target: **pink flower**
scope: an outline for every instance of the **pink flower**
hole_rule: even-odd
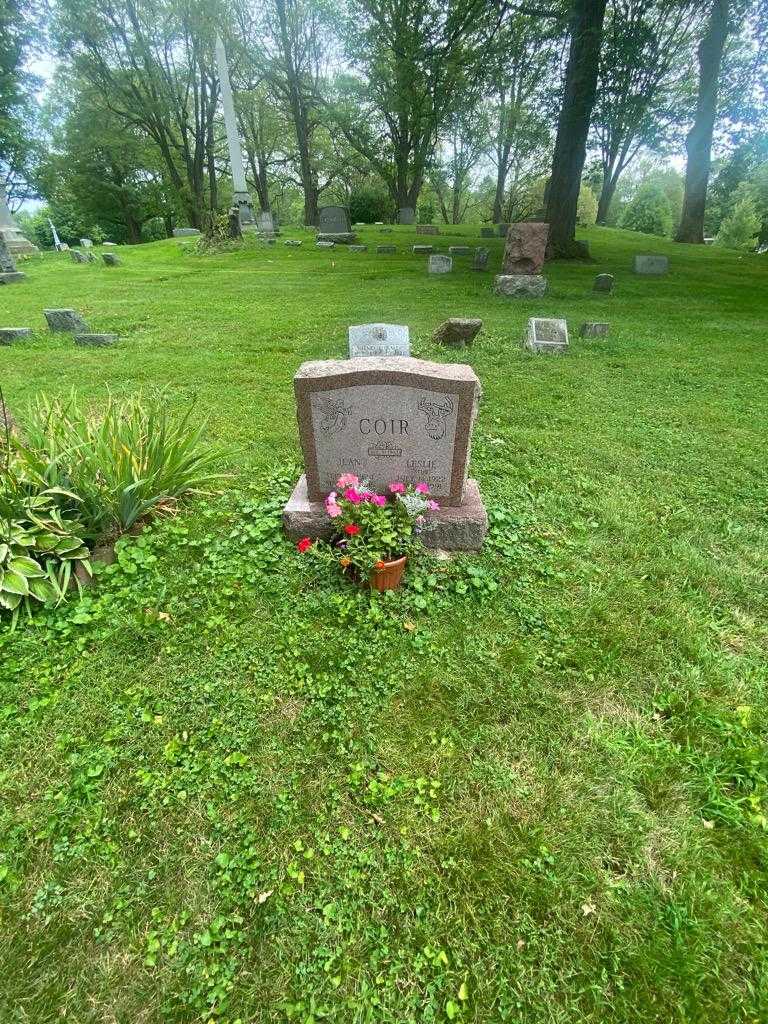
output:
[[[416,493],[423,494],[429,494],[429,485],[423,482],[421,482],[416,484],[414,489]]]
[[[342,508],[337,504],[332,504],[326,503],[326,512],[329,517],[335,518],[342,514]]]
[[[401,494],[405,492],[406,488],[404,483],[398,482],[394,482],[389,484],[389,489],[391,493],[396,494]]]
[[[340,476],[337,482],[337,487],[344,488],[353,487],[359,483],[359,479],[355,474],[347,473]]]
[[[436,511],[440,509],[439,503],[433,500],[427,501],[427,508],[431,511]]]
[[[348,487],[344,492],[344,498],[354,504],[360,504],[363,500],[363,495],[352,487]]]
[[[387,504],[387,500],[386,496],[382,495],[377,495],[373,494],[370,499],[372,503],[378,506],[382,507]]]

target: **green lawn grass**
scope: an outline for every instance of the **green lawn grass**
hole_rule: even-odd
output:
[[[603,229],[588,232],[595,263],[550,265],[550,293],[540,300],[507,301],[490,293],[503,242],[491,240],[490,273],[475,273],[463,257],[452,275],[429,277],[411,228],[386,236],[363,228],[368,254],[300,248],[277,246],[204,256],[176,240],[119,251],[123,267],[79,266],[51,253],[23,264],[29,281],[0,290],[0,326],[33,326],[33,340],[0,349],[0,381],[16,418],[40,390],[63,395],[73,386],[90,399],[162,387],[179,409],[196,397],[211,439],[228,449],[227,488],[120,544],[120,557],[83,599],[0,636],[0,1019],[15,1024],[158,1024],[168,1022],[440,1022],[757,1024],[768,1019],[766,676],[768,669],[766,463],[768,388],[766,260]],[[301,360],[344,357],[347,325],[372,321],[406,323],[416,357],[472,362],[485,390],[472,457],[493,524],[483,555],[412,567],[404,591],[375,598],[318,573],[282,539],[278,518],[299,461],[291,378]],[[90,351],[43,330],[42,307],[76,306],[94,331],[119,331],[120,347]],[[532,357],[519,346],[530,315],[567,317],[573,345],[565,357]],[[440,351],[429,336],[450,315],[483,317],[485,329],[468,352]],[[672,271],[660,280],[631,274],[632,254],[665,251]],[[587,318],[611,322],[609,338],[579,341],[578,326]],[[616,273],[615,295],[591,294],[597,272]],[[375,243],[394,240],[404,249],[398,256],[375,256]],[[443,247],[475,236],[461,228],[436,240]]]

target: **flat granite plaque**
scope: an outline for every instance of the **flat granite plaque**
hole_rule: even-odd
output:
[[[667,274],[669,269],[669,261],[667,256],[656,254],[639,254],[634,256],[634,272],[643,275],[659,276]]]
[[[410,357],[409,328],[403,325],[379,323],[360,325],[353,325],[348,328],[348,350],[349,358],[385,356],[393,356]]]
[[[334,361],[318,361],[303,363],[294,377],[300,440],[306,469],[308,499],[312,502],[324,500],[342,473],[353,473],[381,491],[393,480],[409,483],[427,482],[435,500],[449,507],[463,504],[472,431],[480,393],[480,383],[471,367],[465,364],[441,364],[403,357],[376,357]]]

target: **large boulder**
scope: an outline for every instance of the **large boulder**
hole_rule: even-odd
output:
[[[540,275],[544,263],[549,230],[549,225],[544,222],[521,222],[510,225],[507,233],[502,268],[503,275]]]

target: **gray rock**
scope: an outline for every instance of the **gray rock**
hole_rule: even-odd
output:
[[[542,297],[547,290],[547,279],[540,275],[499,275],[494,278],[494,292],[498,295],[513,298]]]
[[[410,225],[415,224],[415,210],[411,207],[399,208],[398,218],[399,224]]]
[[[192,237],[199,236],[201,233],[199,229],[188,227],[182,228],[173,228],[173,236],[177,238],[186,237]]]
[[[464,347],[471,344],[483,326],[483,321],[478,318],[449,318],[438,327],[433,336],[433,340],[441,344],[452,347]]]
[[[471,478],[466,481],[463,503],[458,506],[442,506],[438,511],[430,513],[427,528],[420,534],[420,538],[429,551],[479,551],[482,547],[488,528],[488,517],[482,501],[477,481]],[[302,474],[283,512],[283,525],[287,536],[293,543],[306,536],[312,539],[331,540],[335,531],[334,523],[326,514],[323,501],[312,502],[308,498],[306,476]]]
[[[545,222],[520,222],[509,225],[506,237],[506,241],[502,264],[502,274],[507,275],[540,275],[544,263],[549,230],[549,224]]]
[[[475,249],[472,269],[476,271],[486,271],[489,257],[489,250],[479,247]]]
[[[296,239],[285,239],[284,245],[290,247],[299,247],[303,244],[302,240]]]
[[[81,333],[74,336],[74,341],[76,345],[84,347],[103,347],[115,345],[118,340],[118,335],[107,333],[100,334],[88,333]]]
[[[333,360],[303,363],[294,378],[300,438],[311,501],[321,501],[333,489],[340,474],[351,471],[381,491],[392,481],[427,482],[436,500],[445,505],[463,504],[471,436],[481,385],[471,367],[464,364],[443,364],[401,357],[374,357],[337,361]]]
[[[492,227],[481,227],[481,237],[486,238],[491,238],[495,237],[495,233]]]
[[[377,323],[350,326],[348,330],[348,354],[350,359],[365,357],[396,356],[410,357],[409,328],[404,325]]]
[[[328,241],[345,245],[354,244],[357,240],[357,235],[353,232],[338,232],[334,233],[324,232],[319,232],[317,236],[317,241]]]
[[[83,334],[88,332],[88,326],[74,309],[62,308],[60,309],[44,309],[43,312],[47,322],[49,330],[55,332],[70,332]]]
[[[115,254],[111,253],[102,253],[102,260],[106,266],[116,266],[121,265],[121,262]]]
[[[451,256],[465,256],[473,254],[473,249],[469,246],[460,245],[456,246],[450,246],[448,251]]]
[[[567,352],[569,343],[567,323],[564,319],[546,318],[529,318],[528,323],[525,346],[532,351],[539,353],[556,353]]]
[[[10,328],[0,328],[0,345],[9,345],[19,340],[32,336],[32,329],[28,328]]]
[[[397,254],[397,247],[394,245],[385,244],[387,245],[378,245],[376,248],[376,254]]]
[[[356,244],[348,246],[348,251],[357,253],[368,252],[368,245],[364,244]]]
[[[597,275],[594,282],[593,290],[597,292],[611,293],[613,290],[615,282],[615,278],[612,274],[602,273]]]
[[[412,246],[412,253],[415,255],[428,255],[434,253],[434,246],[425,244],[417,245]]]
[[[431,224],[418,224],[416,227],[416,235],[440,235],[441,233],[440,228]]]
[[[428,273],[433,274],[443,274],[451,272],[453,268],[453,262],[452,257],[444,255],[437,254],[428,256]]]
[[[319,229],[321,233],[332,234],[346,234],[351,233],[351,224],[348,210],[340,206],[328,206],[319,209]]]
[[[601,322],[586,322],[581,325],[580,332],[580,337],[598,337],[607,336],[609,332],[609,323]]]
[[[669,269],[669,262],[668,257],[656,254],[639,254],[634,256],[634,272],[641,275],[661,276],[667,274]]]

